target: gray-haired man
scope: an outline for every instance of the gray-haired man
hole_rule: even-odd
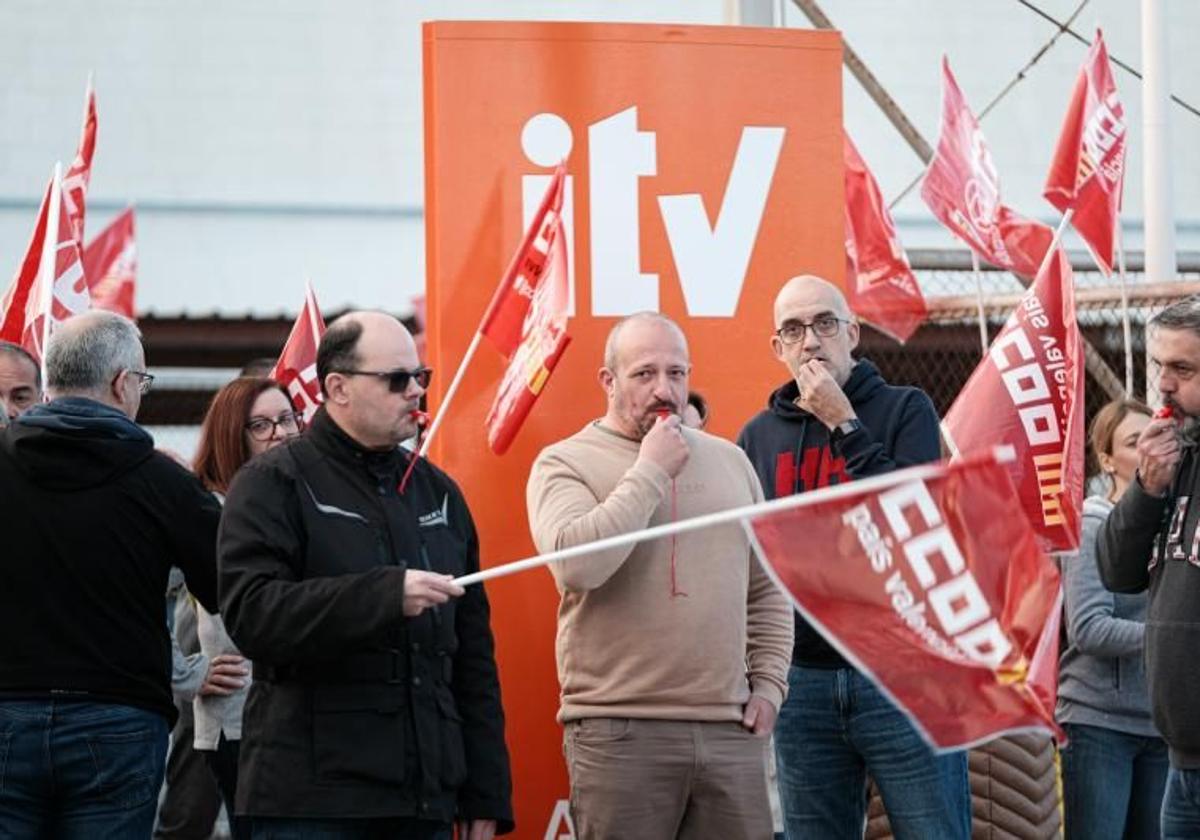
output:
[[[215,499],[180,465],[154,450],[152,438],[133,421],[150,381],[137,328],[122,316],[96,310],[67,320],[50,339],[46,359],[48,404],[33,406],[0,433],[0,507],[4,512],[5,559],[0,567],[0,691],[0,742],[5,745],[4,776],[0,792],[0,825],[16,836],[93,837],[149,837],[170,729],[176,715],[171,693],[171,650],[162,601],[171,564],[183,569],[190,590],[209,610],[216,610],[215,543],[220,511]]]

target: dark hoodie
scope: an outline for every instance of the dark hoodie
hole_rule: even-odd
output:
[[[173,723],[176,713],[170,689],[171,649],[166,621],[165,594],[170,566],[182,568],[191,591],[211,611],[217,610],[215,556],[219,504],[190,473],[154,449],[151,436],[117,410],[88,399],[70,397],[33,408],[0,433],[0,508],[3,518],[0,593],[0,698],[77,698],[139,706],[159,713]]]
[[[930,398],[918,388],[888,385],[870,360],[857,360],[843,389],[863,427],[831,445],[829,430],[821,421],[795,404],[799,392],[796,382],[792,379],[772,393],[766,408],[745,425],[737,441],[754,466],[768,500],[936,460],[940,457],[938,417]],[[792,663],[809,667],[834,668],[851,667],[800,615],[796,616]],[[815,561],[825,560],[819,553],[810,558]]]
[[[1107,589],[1119,593],[1136,593],[1149,589],[1148,617],[1146,621],[1144,653],[1153,721],[1170,748],[1170,763],[1179,769],[1200,770],[1200,669],[1195,662],[1200,645],[1200,509],[1196,496],[1200,493],[1200,463],[1194,431],[1185,443],[1184,454],[1169,492],[1163,497],[1150,496],[1135,479],[1116,505],[1098,535],[1097,556],[1101,577]]]

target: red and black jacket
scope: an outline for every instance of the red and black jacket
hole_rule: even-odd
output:
[[[759,477],[768,500],[936,460],[940,457],[939,420],[931,399],[919,388],[888,385],[870,360],[857,360],[844,389],[862,427],[832,442],[826,425],[796,405],[798,386],[792,379],[772,393],[767,408],[750,420],[740,433],[736,443],[746,452]],[[792,663],[809,667],[837,668],[850,666],[807,622],[797,615]],[[812,554],[815,563],[823,559],[819,554]]]

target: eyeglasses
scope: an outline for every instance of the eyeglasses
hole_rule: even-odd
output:
[[[407,390],[410,380],[415,380],[418,386],[423,390],[429,387],[433,371],[425,366],[414,370],[409,370],[401,368],[389,371],[341,370],[336,372],[348,375],[356,375],[371,376],[386,380],[390,393],[402,393]]]
[[[807,329],[811,329],[816,336],[826,338],[835,336],[838,332],[841,324],[850,322],[832,315],[821,315],[809,323],[794,321],[790,321],[774,332],[784,344],[793,344],[803,340]]]
[[[264,441],[271,439],[275,434],[277,428],[281,430],[285,436],[298,434],[302,427],[302,415],[296,412],[287,412],[274,419],[263,417],[254,417],[244,424],[245,428],[255,440]]]
[[[147,372],[132,369],[128,369],[127,373],[138,378],[138,389],[140,394],[145,395],[150,391],[155,377]]]

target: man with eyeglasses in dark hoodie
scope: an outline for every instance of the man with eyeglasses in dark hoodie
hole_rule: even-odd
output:
[[[1105,588],[1118,593],[1150,592],[1145,630],[1145,662],[1153,720],[1168,746],[1170,764],[1161,814],[1162,837],[1171,840],[1200,837],[1200,670],[1195,661],[1200,644],[1200,458],[1196,455],[1200,409],[1200,296],[1192,296],[1164,308],[1147,325],[1147,352],[1154,385],[1165,405],[1141,433],[1136,446],[1138,461],[1135,478],[1106,521],[1097,543],[1097,561]]]
[[[971,808],[966,752],[935,755],[903,714],[797,613],[788,696],[780,711],[775,735],[778,778],[788,840],[862,837],[866,806],[866,773],[878,784],[896,838],[970,838]],[[804,275],[790,279],[776,296],[771,349],[792,377],[772,394],[767,407],[746,425],[737,440],[758,472],[766,498],[779,498],[939,459],[938,415],[929,397],[918,388],[888,385],[871,361],[851,357],[859,338],[859,326],[839,288],[821,278]],[[797,546],[809,563],[829,562],[821,548]]]
[[[252,837],[390,838],[448,840],[455,822],[463,839],[483,840],[512,829],[511,782],[488,602],[482,585],[463,590],[451,578],[479,570],[479,542],[464,497],[449,476],[422,458],[407,476],[413,455],[399,446],[418,432],[417,407],[430,381],[410,334],[397,319],[380,312],[351,312],[331,324],[318,345],[317,373],[325,400],[305,432],[259,456],[240,469],[226,497],[219,542],[222,615],[232,640],[254,664],[253,681],[244,711],[236,812],[250,817]]]
[[[171,692],[172,658],[163,598],[172,564],[182,569],[192,593],[210,609],[217,609],[215,551],[219,506],[187,470],[154,449],[153,439],[133,421],[153,377],[147,373],[139,333],[132,322],[111,312],[93,311],[69,318],[50,336],[46,359],[48,404],[30,407],[0,434],[0,500],[4,540],[0,577],[0,822],[6,837],[150,837],[170,729],[177,715]]]

